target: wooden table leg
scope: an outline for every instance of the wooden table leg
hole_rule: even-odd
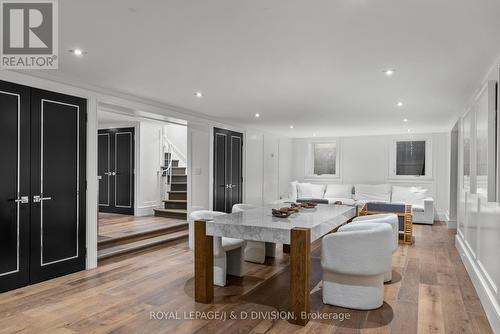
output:
[[[195,274],[195,301],[201,303],[212,303],[214,293],[213,278],[213,237],[206,235],[206,221],[194,221],[194,232],[195,242],[194,246],[195,250],[195,266],[194,270]]]
[[[308,317],[310,310],[310,293],[309,288],[310,266],[310,258],[311,244],[310,229],[304,228],[292,228],[291,233],[290,269],[290,310],[294,315],[294,319],[290,321],[295,324],[305,326],[309,321]]]

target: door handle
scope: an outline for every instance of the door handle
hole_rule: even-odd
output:
[[[14,202],[24,204],[29,203],[29,196],[21,196],[21,197],[15,200],[14,201]]]
[[[38,195],[34,195],[36,196],[33,196],[33,201],[34,203],[38,203],[46,200],[50,200],[53,198],[49,197],[42,197]]]
[[[110,176],[113,174],[110,172],[106,172],[102,174],[104,174]]]

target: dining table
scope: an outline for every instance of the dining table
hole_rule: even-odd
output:
[[[289,321],[295,324],[304,325],[309,321],[310,301],[309,281],[311,264],[311,243],[330,233],[356,216],[357,210],[355,206],[327,204],[319,204],[313,208],[301,208],[296,212],[285,218],[279,218],[272,215],[272,208],[279,208],[279,205],[264,205],[246,211],[217,216],[212,220],[198,220],[194,222],[195,254],[194,270],[195,274],[195,301],[202,303],[212,303],[214,294],[213,273],[213,239],[219,237],[225,237],[241,239],[248,241],[256,241],[276,243],[290,246],[290,299],[289,312],[294,315]]]

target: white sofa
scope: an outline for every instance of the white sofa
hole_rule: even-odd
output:
[[[285,201],[313,201],[331,204],[338,202],[347,205],[354,205],[361,206],[368,202],[403,203],[412,205],[413,223],[433,224],[434,220],[434,202],[433,198],[428,196],[428,190],[424,188],[413,186],[409,187],[386,184],[371,185],[367,184],[323,184],[301,183],[297,181],[290,182],[290,189],[288,197]]]

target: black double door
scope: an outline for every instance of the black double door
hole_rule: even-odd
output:
[[[134,215],[134,128],[115,128],[99,130],[98,137],[98,165],[99,187],[99,212],[105,212]]]
[[[81,270],[85,269],[86,194],[85,187],[86,167],[86,101],[83,99],[6,82],[0,80],[0,150],[2,157],[0,164],[0,292],[9,290]]]
[[[213,205],[215,211],[227,212],[231,212],[233,204],[242,203],[242,158],[243,134],[223,129],[214,128],[214,197]]]

